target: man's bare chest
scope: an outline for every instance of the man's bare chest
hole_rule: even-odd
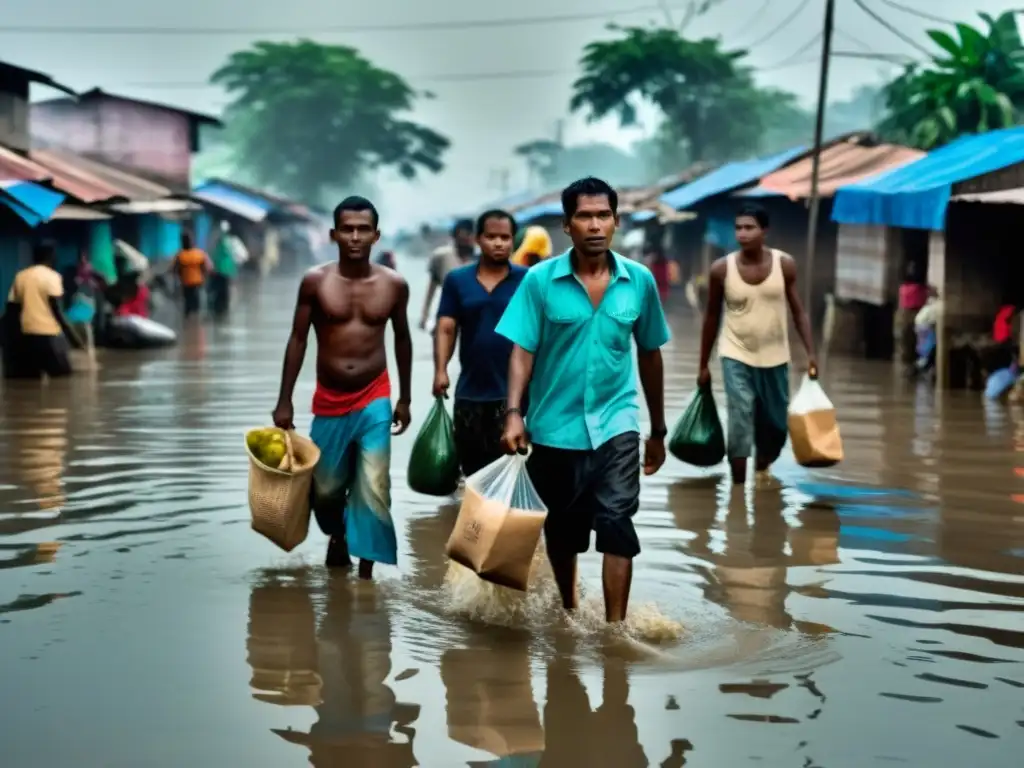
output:
[[[393,292],[377,284],[366,285],[336,284],[323,286],[318,293],[318,320],[324,324],[341,325],[356,322],[367,325],[385,325],[390,315],[394,304]]]

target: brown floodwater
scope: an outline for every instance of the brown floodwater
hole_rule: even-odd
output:
[[[324,538],[316,529],[297,552],[286,556],[249,530],[243,431],[266,423],[274,401],[296,280],[277,279],[248,290],[229,323],[185,327],[179,347],[159,352],[102,354],[100,372],[46,385],[4,385],[0,421],[0,760],[4,768],[94,768],[438,766],[626,768],[660,766],[1016,766],[1024,745],[1024,409],[955,393],[938,399],[926,388],[902,381],[887,365],[831,360],[822,379],[839,410],[847,458],[832,470],[803,471],[786,453],[776,468],[783,487],[734,497],[721,469],[697,470],[670,459],[660,474],[644,481],[637,523],[644,550],[637,562],[630,636],[606,633],[598,619],[600,561],[592,552],[580,562],[588,602],[578,622],[560,618],[545,576],[525,603],[493,595],[456,572],[452,583],[442,551],[458,507],[408,491],[403,477],[414,431],[394,442],[394,513],[400,541],[400,567],[381,569],[374,585],[323,570]],[[696,327],[681,311],[666,356],[669,419],[680,413],[696,375]],[[430,338],[416,330],[414,419],[422,421],[430,404]],[[312,367],[308,362],[295,396],[301,429],[312,392]],[[421,262],[410,262],[414,311],[422,297]]]

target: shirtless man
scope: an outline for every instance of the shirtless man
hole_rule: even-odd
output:
[[[328,567],[351,567],[350,554],[360,559],[359,577],[370,579],[374,562],[397,565],[397,539],[390,512],[390,436],[405,433],[410,423],[412,346],[407,316],[409,293],[406,281],[395,272],[370,261],[371,249],[380,237],[377,209],[363,197],[348,197],[336,207],[330,237],[338,247],[339,261],[314,268],[304,276],[299,291],[291,335],[286,349],[279,400],[272,417],[276,427],[294,429],[292,395],[304,358],[311,324],[317,338],[317,385],[312,407],[314,416],[310,436],[323,453],[314,475],[312,502],[318,524],[330,539],[326,563]],[[392,412],[384,335],[389,319],[393,326],[400,395]]]
[[[740,208],[734,222],[739,250],[712,263],[700,348],[698,385],[707,386],[711,379],[709,360],[717,338],[728,410],[728,456],[734,485],[745,485],[748,459],[754,455],[757,484],[763,487],[775,485],[768,471],[787,441],[790,351],[788,329],[790,312],[807,354],[809,375],[816,379],[817,369],[809,320],[798,295],[796,263],[790,255],[764,245],[770,222],[767,212],[754,204]]]

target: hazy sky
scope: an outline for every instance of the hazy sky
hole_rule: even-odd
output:
[[[259,38],[282,40],[299,36],[357,47],[368,57],[438,95],[418,108],[416,116],[453,140],[446,173],[412,184],[390,181],[383,186],[385,217],[404,224],[463,210],[471,211],[498,196],[494,170],[511,169],[513,193],[523,186],[525,173],[510,151],[519,142],[553,134],[556,121],[564,116],[579,52],[588,41],[610,34],[604,28],[608,21],[634,25],[665,18],[654,0],[563,0],[557,4],[535,0],[488,4],[474,0],[375,0],[363,3],[316,0],[183,0],[156,5],[133,0],[0,0],[5,21],[0,28],[0,57],[9,62],[41,70],[78,89],[100,86],[109,91],[215,112],[226,102],[222,91],[202,84],[229,53]],[[729,46],[753,44],[801,7],[800,13],[783,31],[757,46],[750,56],[764,83],[792,89],[809,105],[817,89],[816,45],[813,40],[822,23],[824,0],[727,0],[691,26],[690,35],[721,35]],[[924,45],[924,29],[938,25],[894,7],[893,3],[939,17],[975,21],[977,11],[996,13],[1019,4],[1019,0],[863,0],[872,9]],[[915,55],[916,51],[865,14],[852,0],[838,0],[836,50]],[[549,24],[493,26],[488,28],[342,32],[322,30],[360,26],[457,22],[555,16],[591,16]],[[842,58],[833,61],[829,96],[843,98],[858,85],[877,81],[885,68],[878,61]],[[639,133],[620,131],[613,121],[592,126],[575,116],[565,123],[565,138],[572,143],[597,139],[627,146]],[[10,31],[10,25],[73,28],[87,26],[203,29],[206,34],[95,34]],[[668,1],[678,18],[685,3]],[[278,31],[273,34],[252,34],[252,29]]]

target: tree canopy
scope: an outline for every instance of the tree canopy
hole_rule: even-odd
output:
[[[955,25],[955,36],[940,30],[928,30],[929,37],[939,49],[925,65],[911,64],[883,90],[885,115],[879,126],[880,132],[889,139],[929,150],[947,143],[964,133],[977,133],[1018,124],[1024,103],[1024,51],[1014,12],[1006,12],[997,17],[985,13],[979,14],[985,25],[983,31],[962,22]]]
[[[353,48],[301,40],[293,42],[257,42],[250,49],[234,52],[210,80],[226,89],[233,99],[226,111],[227,133],[235,158],[259,183],[307,203],[329,205],[328,195],[351,189],[367,172],[390,167],[409,180],[425,171],[435,173],[443,169],[443,158],[450,140],[431,129],[406,117],[423,94],[417,92],[399,75],[374,65]]]
[[[794,95],[779,89],[758,87],[751,68],[745,64],[746,50],[726,50],[718,38],[689,39],[672,27],[612,27],[620,33],[617,38],[592,42],[586,46],[580,63],[583,74],[574,83],[570,109],[585,112],[591,121],[615,115],[623,126],[636,125],[639,102],[655,104],[664,118],[662,141],[681,143],[690,161],[716,161],[761,151],[765,134],[775,127],[790,129],[803,117]]]

